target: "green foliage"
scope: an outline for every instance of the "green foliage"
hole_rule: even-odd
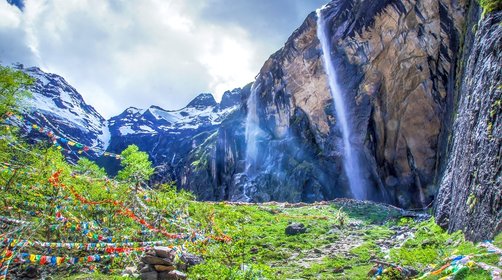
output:
[[[502,0],[479,0],[479,3],[482,8],[483,8],[483,12],[484,14],[492,12],[501,10],[502,8]]]
[[[390,254],[392,259],[403,265],[416,265],[422,268],[431,263],[435,263],[440,261],[444,258],[449,256],[447,252],[443,252],[441,249],[449,238],[452,238],[445,231],[435,224],[435,223],[432,219],[429,221],[419,226],[414,238],[405,242],[401,248],[391,250]],[[455,235],[457,240],[460,239],[460,235]]]
[[[356,255],[360,261],[364,262],[368,262],[372,259],[377,258],[380,254],[380,250],[378,246],[373,242],[372,241],[368,241],[350,251],[351,253]]]
[[[250,265],[236,266],[230,267],[219,262],[212,260],[196,266],[190,269],[190,279],[213,280],[248,280],[271,279],[271,270],[268,266],[262,265]]]
[[[149,179],[153,175],[154,171],[152,164],[149,160],[148,154],[139,150],[139,148],[135,145],[129,145],[121,154],[122,159],[121,162],[121,166],[124,168],[118,172],[117,179],[131,182],[137,185],[143,183]]]
[[[98,166],[97,164],[90,160],[86,158],[80,158],[77,163],[78,164],[74,166],[74,170],[83,175],[90,176],[96,178],[105,178],[107,174],[104,168]]]
[[[495,237],[493,241],[493,244],[498,247],[500,247],[498,248],[502,247],[502,232],[497,235]]]
[[[23,97],[29,96],[29,92],[26,91],[27,87],[33,84],[33,79],[29,76],[21,71],[11,69],[11,68],[0,65],[0,116],[2,116],[8,112],[16,112],[19,108],[19,102]]]

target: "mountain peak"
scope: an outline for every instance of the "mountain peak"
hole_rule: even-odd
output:
[[[208,108],[206,107],[216,106],[217,104],[216,100],[215,100],[213,95],[210,93],[201,93],[188,104],[187,107],[190,107],[195,108],[201,110]]]

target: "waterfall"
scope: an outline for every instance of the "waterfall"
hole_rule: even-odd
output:
[[[329,82],[330,91],[334,101],[336,113],[337,121],[341,130],[343,141],[344,159],[343,161],[344,169],[349,181],[349,185],[354,198],[359,199],[365,199],[366,197],[364,189],[364,184],[361,178],[360,167],[357,157],[350,141],[352,134],[347,118],[345,104],[341,89],[338,84],[335,66],[332,60],[330,49],[330,40],[327,31],[326,23],[322,16],[322,9],[317,9],[317,35],[322,47],[323,57],[323,63]]]
[[[261,132],[259,125],[259,120],[257,112],[257,89],[260,86],[256,86],[253,83],[250,94],[247,101],[247,107],[248,111],[247,114],[245,131],[246,145],[246,174],[250,175],[255,172],[256,166],[256,162],[258,149],[257,144],[257,140]]]
[[[247,108],[248,110],[246,119],[245,130],[246,149],[245,166],[245,172],[248,178],[251,178],[255,176],[257,159],[258,155],[258,139],[262,134],[262,130],[260,129],[259,122],[257,102],[257,93],[260,87],[260,86],[255,83],[252,86],[247,102]],[[244,185],[243,193],[245,201],[251,201],[250,196],[250,188],[252,187],[249,181]]]

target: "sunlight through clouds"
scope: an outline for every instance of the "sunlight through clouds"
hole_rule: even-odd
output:
[[[284,19],[264,29],[264,23],[276,18],[262,12],[256,14],[256,25],[248,14],[253,12],[250,8],[271,9],[271,4],[260,0],[254,5],[245,2],[221,0],[215,1],[152,0],[136,1],[102,0],[26,0],[23,11],[0,0],[0,62],[4,64],[19,62],[29,66],[38,66],[45,71],[61,75],[80,92],[87,101],[106,117],[118,114],[130,106],[147,107],[153,104],[169,109],[180,109],[201,92],[212,92],[219,101],[224,91],[243,86],[252,81],[269,55],[281,47],[285,40],[311,10],[303,8],[303,13],[297,13],[298,5],[290,5],[282,0],[276,2],[291,8],[290,14],[285,13],[283,17],[290,17],[291,27],[281,25]],[[233,7],[234,14],[219,14],[220,6]],[[242,25],[235,21],[240,15],[235,13],[240,13],[247,19]],[[269,34],[282,34],[275,37]]]

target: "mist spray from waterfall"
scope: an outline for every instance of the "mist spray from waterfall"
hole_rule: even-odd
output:
[[[323,56],[323,63],[329,82],[330,91],[334,100],[337,120],[342,133],[343,142],[344,158],[343,163],[345,172],[348,178],[350,188],[354,198],[359,199],[365,199],[366,197],[364,187],[364,183],[361,177],[360,167],[359,162],[350,141],[352,134],[347,117],[344,99],[339,85],[338,85],[336,72],[334,63],[333,63],[330,50],[330,40],[327,31],[326,21],[322,18],[322,9],[317,9],[317,35],[322,47]]]
[[[260,87],[259,84],[253,83],[250,94],[247,101],[247,108],[248,110],[246,119],[245,130],[246,149],[245,168],[245,172],[249,179],[255,176],[257,159],[258,155],[258,139],[262,133],[259,124],[258,110],[257,93]],[[250,185],[246,184],[244,187],[244,195],[249,202],[250,200],[249,195],[249,189]]]
[[[255,86],[254,83],[251,89],[250,95],[247,101],[247,106],[248,110],[247,114],[245,130],[246,144],[246,173],[254,172],[256,166],[257,152],[258,154],[257,140],[261,132],[259,125],[258,111],[257,104],[257,88],[260,86]]]

